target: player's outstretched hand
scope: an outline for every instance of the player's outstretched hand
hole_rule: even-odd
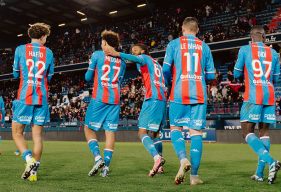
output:
[[[106,55],[110,55],[116,57],[120,56],[120,53],[114,50],[114,48],[110,48],[106,50],[104,50],[104,52]]]

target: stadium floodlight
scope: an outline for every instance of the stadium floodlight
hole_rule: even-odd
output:
[[[108,14],[113,14],[117,13],[117,11],[113,11]]]
[[[141,4],[136,7],[142,7],[147,5],[145,4]]]
[[[76,12],[80,14],[82,15],[86,15],[85,14],[79,11]]]
[[[23,34],[19,34],[17,35],[18,37],[23,36]]]
[[[58,26],[64,26],[65,24],[64,22],[63,24],[59,24]]]
[[[82,19],[80,20],[83,21],[87,20],[87,18],[86,18]]]

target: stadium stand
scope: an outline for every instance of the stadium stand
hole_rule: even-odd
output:
[[[221,4],[203,5],[203,9],[198,8],[189,14],[200,19],[200,31],[199,38],[207,43],[239,38],[249,36],[250,27],[256,24],[267,25],[272,21],[272,17],[280,10],[281,5],[273,5],[270,10],[264,5],[255,10],[247,5],[237,5],[239,11],[236,13],[231,3],[227,1],[225,8]],[[157,24],[152,18],[146,18],[120,23],[121,29],[110,28],[120,34],[121,42],[117,50],[129,53],[132,45],[139,43],[148,45],[151,52],[162,50],[166,48],[168,42],[179,36],[181,29],[180,24],[183,20],[183,15],[178,13],[168,14],[161,12],[156,15]],[[75,75],[73,71],[59,77],[55,76],[50,83],[49,101],[51,117],[51,121],[83,121],[84,119],[86,110],[91,98],[92,89],[93,83],[87,84],[84,78],[84,74]],[[216,68],[216,79],[207,83],[208,89],[208,116],[227,115],[234,115],[239,116],[239,112],[243,101],[243,93],[245,88],[243,80],[236,80],[233,76],[233,70],[235,61],[231,61]],[[55,59],[55,66],[66,65],[88,61],[93,51],[100,49],[101,37],[96,34],[92,34],[89,29],[77,29],[53,39],[48,40],[46,45],[53,51]],[[138,119],[144,96],[144,88],[140,76],[136,70],[132,70],[126,74],[122,84],[120,119]],[[4,90],[0,90],[4,98],[6,113],[10,123],[12,118],[12,101],[16,98],[18,86],[12,83]],[[0,50],[0,74],[10,73],[12,69],[13,56],[14,50]],[[281,82],[279,81],[276,85],[275,89],[276,93],[276,115],[281,107],[280,96],[281,98]],[[277,26],[275,32],[281,28]]]

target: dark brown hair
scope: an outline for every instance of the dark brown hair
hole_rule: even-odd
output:
[[[102,39],[106,41],[107,42],[109,46],[113,47],[117,47],[119,44],[119,37],[118,33],[112,32],[114,31],[108,31],[106,30],[102,32],[101,35]]]
[[[32,25],[28,30],[28,36],[32,39],[39,39],[43,36],[47,35],[48,37],[50,34],[50,26],[44,23],[36,23]]]
[[[149,55],[150,56],[149,50],[147,46],[143,44],[136,44],[133,46],[138,46],[139,47],[146,52],[144,52],[145,55]]]

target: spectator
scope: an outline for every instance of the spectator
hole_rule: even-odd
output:
[[[213,99],[216,97],[217,93],[218,90],[216,86],[212,86],[211,91]]]
[[[217,96],[216,94],[216,98],[219,104],[220,103],[221,103],[223,98],[220,92],[218,92]]]
[[[226,86],[226,84],[222,90],[222,93],[223,97],[227,96],[227,92],[228,90]]]
[[[247,7],[247,11],[250,12],[251,12],[251,11],[253,7],[252,3],[249,1],[248,0]]]

